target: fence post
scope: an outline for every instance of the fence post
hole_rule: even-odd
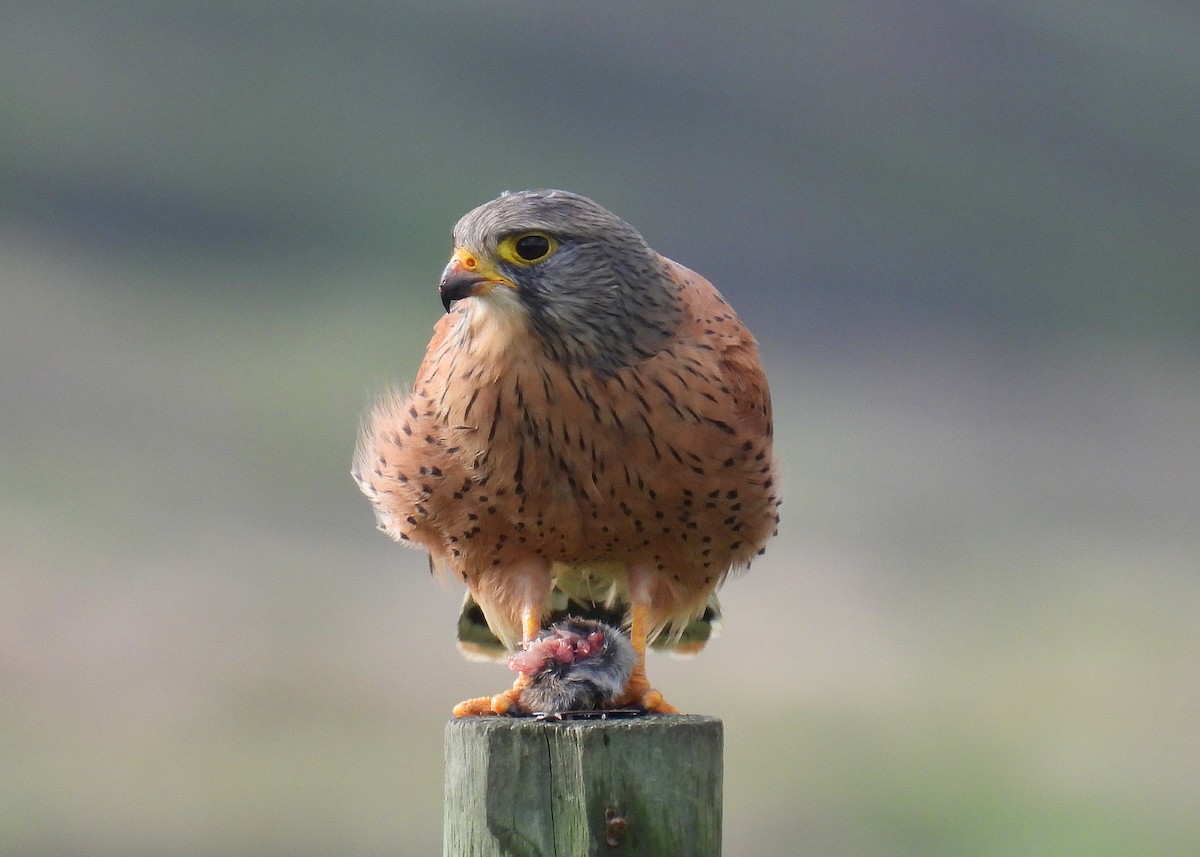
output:
[[[444,857],[583,857],[608,854],[644,857],[716,857],[721,851],[721,816],[723,731],[721,721],[713,717],[673,715],[619,719],[554,721],[504,717],[472,717],[450,720],[445,731],[445,765]]]

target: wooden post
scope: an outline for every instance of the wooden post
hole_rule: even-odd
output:
[[[556,721],[502,717],[472,717],[450,720],[445,735],[444,857],[586,857],[610,854],[649,857],[717,857],[721,849],[721,822],[723,734],[721,721],[713,717],[671,715],[621,719]]]

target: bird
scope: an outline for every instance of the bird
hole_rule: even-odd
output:
[[[678,712],[646,678],[646,646],[686,644],[697,622],[717,615],[716,591],[731,573],[745,569],[778,530],[780,502],[769,387],[756,340],[718,290],[703,276],[653,250],[634,226],[585,196],[555,188],[503,193],[465,214],[453,228],[453,250],[438,285],[443,310],[410,389],[384,394],[364,418],[351,474],[373,505],[379,529],[398,542],[427,551],[432,570],[459,579],[502,650],[518,653],[531,647],[549,623],[581,604],[590,618],[614,619],[628,634],[635,659],[623,689],[604,703],[662,714]],[[455,705],[454,716],[524,713],[520,699],[532,676],[521,671],[511,688]]]

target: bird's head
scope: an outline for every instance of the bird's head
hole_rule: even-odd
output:
[[[549,356],[567,365],[586,366],[607,374],[653,355],[679,324],[681,313],[677,287],[666,272],[666,261],[649,248],[635,228],[589,199],[561,190],[531,190],[503,195],[467,213],[454,228],[454,253],[441,278],[440,293],[447,312],[456,301],[472,299],[496,311],[521,313]]]

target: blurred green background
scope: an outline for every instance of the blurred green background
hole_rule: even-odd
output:
[[[452,642],[459,592],[429,580],[424,559],[383,539],[347,473],[360,415],[378,390],[411,379],[440,308],[435,288],[456,218],[504,189],[557,185],[590,195],[639,227],[654,247],[711,277],[759,336],[775,394],[786,497],[781,534],[752,572],[725,587],[726,631],[697,661],[654,659],[651,676],[676,704],[726,721],[726,853],[733,855],[1176,855],[1200,853],[1200,10],[1193,4],[994,0],[966,3],[603,2],[48,2],[0,8],[0,853],[16,855],[426,855],[440,853],[442,729],[452,703],[509,682],[505,668],[461,661]]]

